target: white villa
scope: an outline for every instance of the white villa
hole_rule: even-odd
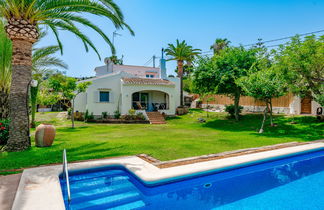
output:
[[[142,112],[146,117],[146,112],[159,112],[168,115],[176,115],[176,109],[180,104],[180,83],[179,78],[166,76],[166,61],[162,58],[160,61],[160,67],[156,68],[143,66],[121,65],[114,65],[109,58],[104,60],[106,65],[95,68],[96,75],[94,78],[81,81],[91,81],[92,83],[89,87],[86,92],[78,95],[75,100],[75,111],[84,112],[87,110],[95,116],[101,116],[103,112],[107,112],[109,115],[113,115],[115,111],[119,111],[122,114],[128,114],[130,109],[134,109],[138,112]]]

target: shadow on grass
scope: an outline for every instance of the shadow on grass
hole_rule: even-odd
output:
[[[258,132],[261,125],[262,115],[256,114],[252,114],[248,115],[243,115],[239,123],[231,119],[219,119],[211,120],[201,126],[205,127],[212,128],[219,130],[235,132],[241,132],[248,131],[255,135],[276,138],[283,138],[288,137],[302,139],[307,141],[323,139],[324,123],[318,122],[315,117],[308,116],[302,117],[296,117],[294,118],[290,117],[286,117],[282,115],[278,115],[274,117],[274,123],[277,125],[274,127],[270,127],[269,119],[266,123],[264,133],[260,134]],[[293,120],[296,124],[291,123]]]
[[[59,128],[57,129],[61,132],[64,132],[69,133],[78,132],[84,129],[90,128],[90,126],[79,126],[74,128],[70,127],[65,127]]]
[[[181,119],[181,117],[177,116],[168,116],[167,115],[166,120],[172,120]]]
[[[66,148],[68,161],[72,162],[84,160],[98,159],[110,157],[114,157],[126,155],[130,155],[122,149],[126,146],[115,146],[107,144],[107,142],[103,142],[101,143],[97,143],[85,144],[78,146],[73,146],[61,144],[57,145],[54,144],[52,147],[45,147],[41,148],[37,147],[33,147],[27,150],[19,152],[13,152],[7,153],[7,155],[1,158],[0,163],[0,174],[5,174],[12,173],[12,169],[21,169],[27,167],[34,167],[42,165],[53,164],[58,164],[62,163],[62,153],[64,148]],[[28,159],[25,159],[27,155]]]

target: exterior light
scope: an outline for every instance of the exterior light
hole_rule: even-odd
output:
[[[32,88],[33,87],[37,87],[38,83],[38,81],[36,80],[32,80],[30,84]]]

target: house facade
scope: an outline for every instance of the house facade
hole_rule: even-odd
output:
[[[108,115],[112,115],[117,111],[123,114],[128,114],[131,108],[143,113],[157,111],[169,115],[175,115],[176,109],[180,104],[180,83],[179,78],[171,77],[166,77],[166,69],[165,60],[161,59],[159,68],[141,66],[121,65],[114,65],[109,59],[105,59],[105,63],[106,65],[95,68],[96,77],[80,82],[91,81],[92,83],[88,88],[86,92],[78,95],[75,100],[75,111],[84,112],[87,110],[95,116],[101,116],[103,112],[107,112]]]

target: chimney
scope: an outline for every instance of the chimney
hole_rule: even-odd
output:
[[[164,58],[164,50],[162,47],[162,55],[160,61],[160,72],[161,76],[160,74],[161,79],[167,79],[166,68],[166,60]]]
[[[114,64],[111,59],[107,57],[107,58],[104,59],[104,63],[106,64],[106,69],[107,73],[112,73],[113,71],[113,66]]]

